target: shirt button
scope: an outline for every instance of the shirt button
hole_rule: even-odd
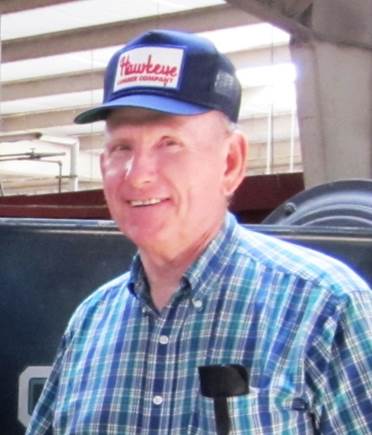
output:
[[[163,398],[161,396],[157,395],[153,397],[153,403],[156,405],[161,405],[163,401]]]
[[[159,338],[159,343],[163,345],[165,345],[169,343],[169,339],[168,336],[164,335],[161,335]]]
[[[199,299],[192,299],[192,303],[196,310],[200,311],[203,308],[203,304],[201,300]]]

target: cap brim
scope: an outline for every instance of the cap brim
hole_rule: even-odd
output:
[[[141,95],[138,94],[134,95],[128,95],[110,102],[105,103],[100,106],[81,113],[73,121],[78,124],[82,124],[105,120],[110,112],[115,109],[129,107],[144,108],[156,111],[177,115],[194,115],[204,113],[212,109],[207,107],[186,102],[174,99],[164,96],[143,94]]]

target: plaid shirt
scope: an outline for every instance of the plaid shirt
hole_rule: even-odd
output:
[[[249,394],[227,398],[233,434],[274,434],[303,435],[316,433],[357,435],[372,434],[372,294],[367,285],[344,265],[319,253],[244,229],[228,214],[223,228],[185,274],[177,291],[169,304],[159,313],[152,307],[140,259],[136,257],[130,272],[105,285],[83,302],[72,317],[59,349],[52,372],[34,412],[27,434],[40,435],[52,424],[55,434],[216,434],[213,399],[201,395],[198,373],[198,366],[217,364],[242,364],[249,372]]]

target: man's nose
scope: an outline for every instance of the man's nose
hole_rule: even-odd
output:
[[[151,183],[155,177],[156,171],[156,165],[155,158],[150,153],[142,152],[138,152],[133,153],[131,157],[125,164],[125,172],[126,180],[134,187],[140,187],[145,184]]]

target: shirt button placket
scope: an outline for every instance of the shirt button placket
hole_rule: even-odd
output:
[[[202,300],[196,298],[192,298],[194,299],[191,299],[192,304],[197,311],[202,311],[203,309],[203,304]]]
[[[169,339],[168,336],[164,335],[161,335],[159,338],[159,343],[163,345],[167,345],[169,343]]]
[[[163,402],[163,397],[159,395],[155,395],[153,398],[153,404],[158,406],[162,404]]]

